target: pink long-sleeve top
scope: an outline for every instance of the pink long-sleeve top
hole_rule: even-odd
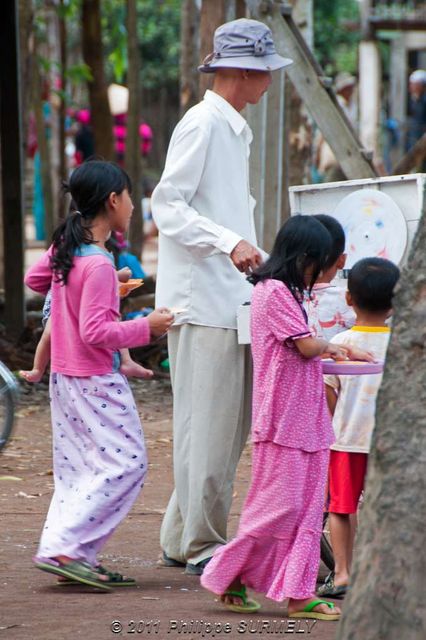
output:
[[[114,353],[121,348],[141,346],[150,342],[150,331],[146,317],[119,323],[119,299],[117,274],[110,256],[102,249],[89,245],[93,249],[74,257],[74,265],[69,274],[66,286],[55,281],[50,264],[52,246],[27,273],[25,277],[25,284],[33,290],[45,295],[50,288],[52,292],[51,332],[51,371],[77,377],[110,374],[114,369]]]

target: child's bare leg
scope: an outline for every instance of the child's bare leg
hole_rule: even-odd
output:
[[[349,579],[349,574],[350,562],[352,554],[351,542],[352,538],[351,525],[349,514],[330,513],[329,518],[329,523],[331,542],[335,562],[334,577],[334,582],[335,586],[343,586],[348,585]]]
[[[220,598],[224,604],[228,604],[240,606],[243,605],[243,601],[241,597],[224,594],[222,594]],[[229,584],[227,591],[241,591],[243,586],[239,578],[236,578],[233,583]]]
[[[145,368],[141,365],[132,360],[128,349],[120,349],[121,362],[120,371],[123,375],[133,377],[148,379],[152,378],[154,375],[153,371]]]
[[[353,553],[355,537],[357,528],[357,514],[349,514],[350,528],[350,538],[348,542],[348,552],[347,550],[348,558],[348,564],[349,570],[351,569]]]
[[[297,599],[290,598],[288,604],[288,613],[291,614],[302,611],[306,606],[315,600],[318,600],[317,596],[313,595],[312,597],[301,600]],[[332,610],[327,605],[323,604],[319,604],[314,607],[313,611],[316,612],[331,616],[339,615],[341,614],[341,610],[336,604]]]
[[[51,330],[51,323],[50,318],[47,321],[46,325],[36,349],[33,366],[33,369],[29,371],[22,370],[18,373],[28,382],[35,383],[40,381],[43,376],[49,362],[50,358]]]

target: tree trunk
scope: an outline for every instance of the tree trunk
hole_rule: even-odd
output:
[[[136,0],[127,0],[128,61],[128,80],[129,98],[126,143],[126,167],[132,181],[133,190],[132,195],[134,210],[130,227],[130,239],[131,251],[140,259],[142,254],[143,238],[143,222],[141,202],[142,198],[142,169],[139,132],[140,118],[140,54],[137,33],[137,15]]]
[[[235,0],[235,9],[236,19],[243,18],[247,17],[247,10],[246,1],[244,0]]]
[[[52,3],[47,12],[47,32],[48,40],[47,44],[48,58],[51,64],[49,72],[49,97],[51,109],[50,114],[50,151],[51,177],[53,197],[54,225],[56,225],[59,209],[59,204],[61,196],[60,181],[60,141],[61,137],[60,118],[60,108],[61,100],[56,91],[59,88],[58,83],[60,76],[56,67],[61,58],[61,52],[59,26],[59,22],[57,10],[57,3]]]
[[[180,117],[182,117],[186,111],[198,102],[198,70],[197,72],[198,58],[197,35],[199,27],[199,12],[197,6],[196,0],[183,0],[181,14],[181,42],[180,65]]]
[[[200,23],[200,61],[202,62],[207,55],[213,51],[213,40],[215,29],[226,21],[226,8],[224,0],[202,0]],[[199,94],[202,98],[207,89],[211,88],[213,81],[214,74],[210,74],[200,73],[199,84]]]
[[[34,15],[32,4],[26,0],[19,0],[19,36],[21,68],[21,94],[22,116],[22,138],[24,154],[24,159],[26,158],[26,154],[28,134],[28,127],[31,98],[31,71],[33,59],[30,42]]]
[[[51,178],[51,169],[50,152],[46,134],[46,128],[43,111],[43,104],[42,95],[43,91],[39,65],[37,57],[35,57],[32,71],[33,79],[32,101],[36,125],[38,151],[40,155],[41,169],[41,177],[45,218],[46,246],[50,245],[55,225],[55,220],[53,204],[53,194]]]
[[[378,397],[376,426],[369,460],[365,502],[362,511],[351,588],[345,604],[345,611],[337,633],[338,640],[423,640],[426,636],[425,578],[426,572],[426,556],[424,542],[426,515],[426,484],[425,479],[426,457],[426,256],[426,218],[424,210],[407,266],[403,271],[394,302],[395,309],[392,335],[387,358],[383,383]]]
[[[288,167],[288,186],[298,185],[310,182],[309,175],[309,167],[312,160],[312,122],[300,97],[293,85],[287,79],[286,86],[286,126],[289,148]],[[313,49],[313,0],[291,0],[290,2],[294,8],[293,18],[309,47]]]
[[[61,97],[59,112],[59,176],[60,182],[58,200],[58,214],[59,218],[64,218],[66,214],[66,206],[67,202],[62,193],[61,185],[62,181],[66,181],[68,177],[67,172],[67,165],[65,149],[66,145],[66,101]],[[66,85],[67,81],[66,77],[67,65],[67,32],[66,23],[63,11],[64,9],[64,0],[60,0],[59,26],[60,46],[61,70],[61,88],[63,92],[66,91]]]
[[[92,75],[92,80],[88,82],[90,107],[96,154],[106,159],[114,159],[113,124],[109,106],[103,63],[103,50],[101,28],[100,0],[82,0],[82,48],[84,61],[90,68]]]

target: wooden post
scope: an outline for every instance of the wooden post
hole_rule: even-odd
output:
[[[360,117],[360,135],[361,141],[365,148],[373,150],[376,159],[379,153],[379,140],[378,142],[381,90],[381,67],[380,54],[377,42],[371,40],[369,41],[361,41],[359,49],[359,95]]]
[[[266,251],[270,252],[274,243],[276,236],[284,221],[289,216],[288,189],[287,144],[287,137],[288,133],[285,129],[285,73],[283,69],[273,73],[273,82],[269,89],[267,99],[267,120],[265,166],[265,191],[264,195],[265,207],[265,214],[263,240],[263,247]]]
[[[19,77],[19,29],[17,4],[12,0],[6,0],[2,5],[2,19],[0,25],[0,140],[3,225],[5,287],[5,299],[4,320],[8,336],[16,338],[23,331],[25,316],[23,275],[24,267],[23,200],[23,183],[20,84]]]
[[[309,111],[321,130],[348,179],[354,179],[376,177],[377,173],[368,158],[368,153],[362,146],[350,123],[341,108],[334,94],[326,85],[323,72],[297,28],[289,13],[283,12],[283,5],[279,2],[273,2],[265,3],[258,0],[251,0],[252,15],[268,24],[273,33],[275,45],[278,53],[293,60],[293,64],[286,70],[290,79]]]
[[[265,93],[258,105],[248,105],[246,111],[247,119],[253,133],[253,139],[250,152],[250,186],[253,197],[256,199],[255,218],[256,229],[258,244],[260,247],[264,247],[265,209],[265,197],[266,143],[268,99],[268,93]]]
[[[407,64],[408,60],[407,51],[404,34],[399,34],[399,36],[390,42],[391,54],[391,60],[390,89],[390,116],[400,123],[404,122],[406,115],[407,87]]]

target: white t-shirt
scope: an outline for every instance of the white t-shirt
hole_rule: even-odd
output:
[[[304,301],[304,305],[308,318],[308,324],[312,334],[314,337],[323,338],[329,341],[336,335],[347,329],[351,328],[355,322],[355,314],[352,308],[346,304],[346,291],[344,288],[327,283],[315,284],[312,290],[311,297],[306,293]]]
[[[370,375],[344,375],[340,376],[332,375],[324,375],[325,384],[337,390],[338,396],[335,412],[333,418],[333,427],[335,432],[336,442],[330,448],[339,451],[366,453],[370,452],[371,439],[375,423],[376,398],[382,381],[382,374],[374,374]],[[334,337],[330,342],[345,345],[351,345],[372,352],[376,359],[384,361],[390,337],[390,329],[386,327],[374,327],[354,326],[353,328]]]

